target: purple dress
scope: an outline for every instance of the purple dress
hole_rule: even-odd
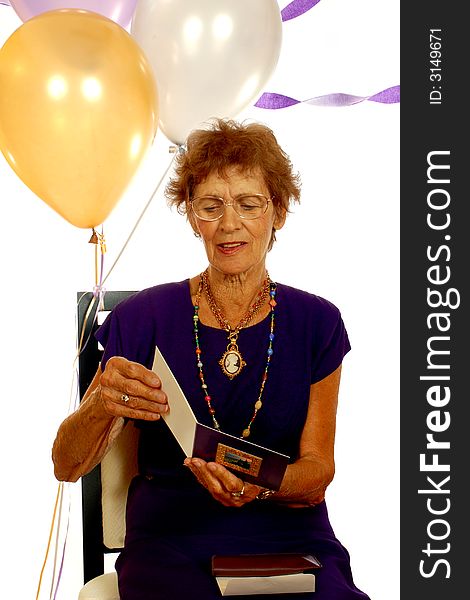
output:
[[[210,571],[212,554],[308,551],[317,555],[323,566],[316,574],[316,591],[312,593],[282,594],[283,600],[369,600],[355,585],[351,573],[348,552],[336,538],[329,521],[325,501],[312,508],[289,508],[271,501],[253,501],[239,508],[223,506],[212,498],[183,464],[185,456],[164,421],[154,422],[135,421],[141,431],[139,449],[139,475],[132,481],[128,497],[125,547],[116,561],[121,600],[214,600],[222,597]],[[250,441],[289,455],[292,462],[297,458],[299,441],[308,409],[310,386],[335,371],[351,347],[338,309],[325,299],[279,283],[277,287],[273,352],[263,398],[263,406],[252,425]],[[97,337],[105,348],[101,366],[112,356],[123,356],[151,368],[155,345],[159,347],[183,390],[199,422],[212,425],[201,389],[196,362],[192,305],[188,279],[181,282],[160,285],[138,292],[118,305],[97,332]],[[200,347],[203,353],[204,374],[221,429],[239,437],[253,414],[266,362],[270,321],[268,317],[259,323],[241,330],[238,341],[239,348],[247,364],[239,375],[230,381],[217,363],[228,344],[226,331],[199,324]],[[273,598],[267,595],[255,595],[252,600]]]

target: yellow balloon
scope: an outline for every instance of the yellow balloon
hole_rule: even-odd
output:
[[[0,50],[0,149],[15,172],[32,191],[69,222],[78,227],[91,228],[103,223],[116,204],[135,173],[156,132],[158,120],[158,94],[152,68],[138,45],[127,32],[112,20],[93,12],[71,9],[62,9],[43,13],[27,21],[12,34]]]

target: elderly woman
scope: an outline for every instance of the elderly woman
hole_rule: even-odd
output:
[[[139,292],[119,304],[96,333],[105,350],[101,364],[78,410],[61,423],[52,451],[57,479],[75,481],[96,465],[130,419],[139,429],[139,473],[131,483],[128,497],[126,543],[116,563],[122,600],[210,600],[221,596],[211,570],[211,557],[216,554],[304,552],[316,554],[323,566],[316,575],[316,591],[301,596],[318,600],[368,600],[353,582],[348,554],[331,529],[324,494],[334,475],[335,421],[342,360],[351,347],[338,308],[323,298],[273,281],[266,268],[266,257],[275,240],[275,232],[283,227],[292,202],[300,200],[300,183],[271,129],[259,124],[241,124],[228,120],[216,120],[209,129],[194,131],[188,138],[186,151],[178,154],[174,176],[165,189],[168,201],[186,215],[195,234],[204,244],[209,264],[202,273],[184,281],[159,285]],[[199,457],[186,458],[161,416],[171,409],[172,398],[166,395],[158,376],[150,369],[157,344],[189,401],[198,421],[291,457],[279,490],[268,490],[246,480],[217,462],[206,462]]]

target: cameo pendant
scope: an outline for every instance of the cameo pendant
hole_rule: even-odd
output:
[[[219,363],[225,375],[231,379],[232,379],[238,375],[246,364],[240,352],[236,343],[232,340],[228,345],[226,350],[219,361]]]

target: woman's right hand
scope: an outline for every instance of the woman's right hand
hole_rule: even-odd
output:
[[[168,412],[169,408],[166,394],[161,389],[161,381],[155,373],[138,363],[130,361],[122,357],[112,357],[107,362],[104,370],[99,377],[100,393],[100,399],[104,409],[109,414],[114,416],[152,421],[158,420],[164,414]]]

